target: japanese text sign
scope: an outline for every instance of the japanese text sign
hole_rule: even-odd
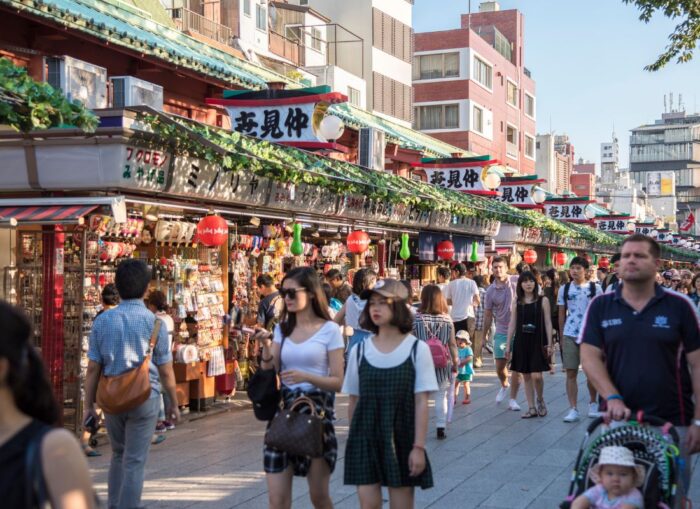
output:
[[[584,210],[589,201],[573,202],[559,202],[549,203],[545,202],[544,206],[546,215],[550,218],[573,222],[588,222],[588,219],[585,217]]]
[[[625,234],[629,233],[628,224],[630,217],[602,217],[595,219],[596,229],[604,232]]]
[[[461,168],[424,168],[428,178],[428,183],[447,189],[457,191],[481,193],[492,193],[483,185],[482,176],[482,167],[463,167]]]

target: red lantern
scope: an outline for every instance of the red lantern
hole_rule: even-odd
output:
[[[200,220],[197,226],[197,240],[207,247],[217,247],[222,245],[228,241],[228,226],[225,219],[217,215],[208,215]]]
[[[558,252],[555,256],[555,263],[560,266],[562,266],[566,264],[567,260],[567,256],[565,252]]]
[[[610,262],[609,258],[605,257],[601,257],[598,262],[598,266],[601,268],[606,268],[606,269],[610,266]]]
[[[364,253],[368,249],[370,242],[370,237],[366,232],[362,231],[354,231],[350,232],[347,238],[347,247],[350,252],[354,254],[360,254]]]
[[[523,255],[523,259],[528,265],[532,265],[536,262],[538,258],[537,253],[534,249],[529,249],[524,251]]]
[[[453,242],[449,240],[445,240],[438,243],[437,248],[437,255],[440,259],[445,260],[450,260],[454,257],[455,249]]]

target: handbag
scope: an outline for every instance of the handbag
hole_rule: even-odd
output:
[[[272,448],[297,456],[318,457],[323,456],[323,414],[319,415],[313,400],[305,395],[295,399],[288,409],[281,410],[270,423],[265,435],[265,445]],[[310,413],[302,413],[295,410],[302,405],[309,405]]]
[[[156,318],[153,331],[150,338],[149,349],[141,365],[117,376],[107,376],[101,374],[96,395],[97,403],[106,414],[119,414],[133,410],[149,399],[152,390],[150,381],[149,372],[151,356],[156,343],[162,322],[160,319]]]
[[[257,419],[263,421],[269,421],[273,419],[279,409],[281,398],[281,385],[277,372],[274,368],[265,370],[261,369],[257,369],[248,381],[247,388],[247,393],[249,398],[253,405],[254,414]],[[285,339],[283,335],[280,345],[280,358]]]

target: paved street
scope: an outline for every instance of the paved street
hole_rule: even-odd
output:
[[[556,508],[567,492],[570,471],[588,420],[572,425],[561,422],[567,409],[563,373],[545,374],[545,389],[549,412],[548,417],[526,420],[520,419],[520,412],[509,412],[504,403],[497,407],[494,402],[497,386],[490,359],[487,367],[478,371],[473,388],[473,403],[468,406],[458,405],[446,440],[437,442],[431,417],[428,450],[434,473],[435,488],[417,492],[417,507],[445,508],[452,506],[462,508]],[[255,420],[246,402],[239,400],[232,404],[229,412],[186,423],[167,434],[168,438],[162,445],[152,447],[148,465],[143,499],[149,508],[267,508],[267,500],[261,453],[264,425]],[[346,416],[347,398],[340,395],[337,401],[338,418],[339,460],[331,484],[332,497],[337,508],[354,508],[358,506],[354,488],[342,485],[343,455],[348,428]],[[110,447],[102,446],[103,457],[90,459],[96,485],[102,499],[106,501],[106,481]],[[293,508],[310,508],[305,480],[295,480]],[[700,475],[695,469],[693,496],[696,505],[700,504]],[[583,376],[581,374],[580,408],[585,408]],[[521,390],[520,403],[525,409],[524,396]]]

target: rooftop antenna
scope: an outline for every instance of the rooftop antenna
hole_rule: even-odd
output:
[[[682,98],[682,94],[679,93],[679,111],[682,112],[684,111],[683,101]]]
[[[672,113],[674,112],[673,105],[673,92],[671,92],[669,93],[670,99],[670,112]]]
[[[469,0],[468,5],[468,29],[471,30],[471,0]]]
[[[668,113],[667,104],[667,98],[666,94],[664,94],[663,99],[664,109],[664,113]]]

